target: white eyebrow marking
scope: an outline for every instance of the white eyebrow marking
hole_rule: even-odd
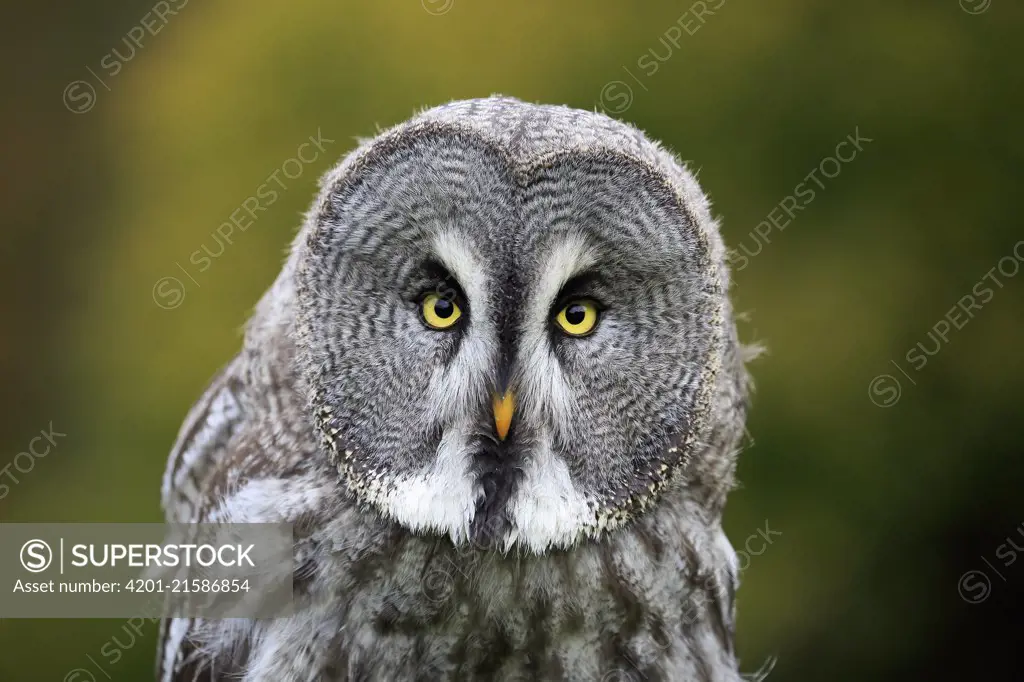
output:
[[[456,279],[480,318],[484,319],[487,313],[486,278],[481,264],[464,238],[454,231],[445,230],[437,233],[431,241],[431,248],[434,254],[441,263]]]
[[[545,325],[550,307],[564,285],[573,277],[597,263],[597,254],[587,243],[584,237],[577,233],[571,233],[554,245],[550,255],[540,270],[540,280],[530,304],[529,321],[531,328]]]

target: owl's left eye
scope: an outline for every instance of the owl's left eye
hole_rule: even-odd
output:
[[[597,304],[589,299],[571,300],[557,312],[554,322],[560,327],[562,331],[571,336],[578,337],[589,335],[594,329],[598,321],[599,313]]]
[[[424,297],[421,306],[422,315],[426,324],[433,329],[444,330],[452,327],[462,315],[462,311],[455,301],[432,292]]]

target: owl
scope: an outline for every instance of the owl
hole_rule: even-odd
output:
[[[295,530],[294,614],[272,620],[165,619],[158,654],[159,679],[267,682],[358,680],[740,680],[734,642],[737,558],[720,524],[744,428],[750,385],[728,295],[726,252],[707,200],[692,174],[671,154],[634,127],[596,113],[496,96],[433,107],[361,144],[325,176],[280,274],[248,321],[241,351],[216,376],[185,421],[169,458],[161,492],[169,522],[289,523]]]

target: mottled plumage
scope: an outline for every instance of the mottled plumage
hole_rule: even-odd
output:
[[[720,525],[745,416],[748,384],[729,302],[725,252],[707,200],[686,168],[638,130],[599,114],[496,97],[438,106],[364,143],[327,174],[281,275],[256,308],[239,355],[218,375],[187,419],[170,456],[162,500],[170,521],[293,522],[296,536],[295,617],[266,621],[167,620],[160,650],[162,679],[325,680],[738,680],[733,642],[736,557]],[[587,337],[560,333],[552,318],[566,299],[599,302],[600,320]],[[448,330],[424,325],[423,300],[430,293],[459,302],[463,317]],[[516,397],[510,432],[497,437],[492,399],[508,390]]]

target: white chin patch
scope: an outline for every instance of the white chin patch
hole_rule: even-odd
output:
[[[387,515],[414,532],[430,532],[448,534],[455,543],[465,541],[469,536],[469,529],[474,517],[477,502],[483,494],[482,487],[474,481],[470,473],[470,453],[464,435],[455,428],[444,434],[432,464],[419,473],[400,476],[394,480],[394,485],[385,490],[380,490],[373,500]]]
[[[511,520],[511,528],[504,539],[506,551],[516,545],[525,546],[535,553],[541,554],[552,548],[569,548],[581,538],[582,533],[595,524],[593,510],[587,499],[578,493],[573,484],[567,467],[563,460],[555,455],[550,446],[550,438],[544,433],[537,449],[532,453],[516,492],[506,509]]]

